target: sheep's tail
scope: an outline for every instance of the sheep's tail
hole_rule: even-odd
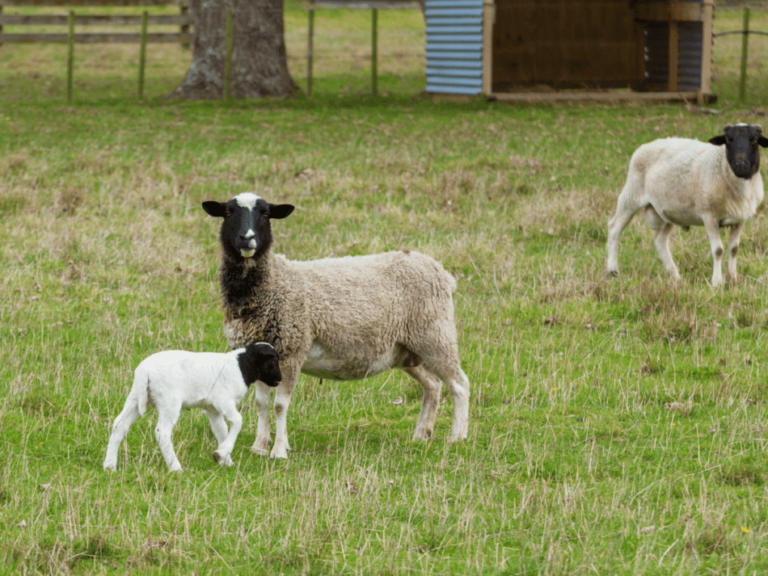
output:
[[[446,270],[445,272],[447,279],[451,294],[454,294],[457,290],[457,282],[454,276],[448,272]]]
[[[146,411],[148,400],[149,376],[146,370],[141,365],[135,370],[133,385],[126,401],[126,406],[130,403],[136,407],[140,416],[143,417]]]

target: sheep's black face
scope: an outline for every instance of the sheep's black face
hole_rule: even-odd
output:
[[[279,355],[272,346],[266,343],[257,343],[246,346],[244,352],[238,355],[238,362],[244,380],[247,386],[258,380],[272,387],[277,387],[282,379],[279,363]]]
[[[768,147],[768,139],[762,135],[762,127],[758,125],[737,124],[739,125],[726,125],[722,135],[713,138],[708,141],[715,145],[725,145],[728,162],[734,174],[740,178],[749,179],[759,171],[760,159],[759,146]]]
[[[270,204],[255,194],[247,192],[242,193],[225,203],[210,201],[203,202],[203,208],[211,216],[224,218],[220,233],[220,240],[225,251],[231,258],[236,259],[256,258],[265,252],[272,245],[272,237],[270,219],[280,219],[288,216],[294,211],[294,206],[288,204],[276,205]]]

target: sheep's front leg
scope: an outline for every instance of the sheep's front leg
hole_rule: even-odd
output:
[[[736,282],[738,278],[737,267],[737,255],[739,248],[740,236],[743,231],[745,226],[745,222],[741,222],[731,228],[731,229],[728,247],[728,252],[729,256],[728,263],[728,272],[731,282]]]
[[[281,370],[283,379],[276,391],[274,405],[276,420],[276,435],[275,442],[270,454],[271,458],[283,459],[287,459],[288,455],[287,452],[291,449],[288,441],[287,428],[287,414],[290,403],[292,393],[300,373],[299,369],[290,368],[281,366]]]
[[[155,436],[165,461],[171,472],[181,472],[182,468],[176,456],[172,443],[172,432],[180,414],[180,406],[175,410],[168,408],[158,409],[158,421],[155,430]]]
[[[416,441],[426,440],[432,436],[434,429],[434,424],[440,399],[440,393],[442,386],[442,381],[425,366],[423,364],[419,366],[405,369],[408,374],[420,383],[423,389],[423,393],[422,404],[413,439]]]
[[[234,404],[227,407],[223,414],[230,423],[230,427],[229,432],[224,440],[219,445],[217,449],[213,454],[214,460],[221,465],[232,466],[233,462],[231,458],[231,453],[242,426],[242,418]]]
[[[257,381],[252,385],[257,406],[258,417],[257,428],[257,433],[255,441],[251,448],[251,452],[264,456],[268,455],[271,442],[270,432],[269,417],[270,388],[264,383]]]
[[[711,246],[711,250],[714,260],[713,267],[712,286],[717,287],[723,283],[722,268],[722,262],[723,248],[718,220],[710,216],[704,216],[703,219],[704,226]]]

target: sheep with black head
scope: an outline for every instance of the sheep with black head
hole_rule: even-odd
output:
[[[274,404],[276,419],[275,443],[270,452],[269,389],[257,384],[255,394],[258,410],[257,434],[252,451],[277,458],[288,458],[287,413],[293,391],[301,372],[324,379],[349,380],[363,379],[391,368],[402,369],[420,383],[424,392],[414,438],[423,441],[432,435],[443,382],[452,392],[454,412],[450,441],[467,438],[470,383],[460,366],[452,296],[456,289],[455,279],[435,260],[419,252],[401,251],[365,256],[294,261],[272,252],[271,220],[288,217],[295,207],[287,204],[270,204],[256,194],[245,192],[226,202],[203,202],[203,207],[209,215],[223,219],[220,230],[222,253],[219,277],[224,309],[224,333],[231,347],[238,347],[256,341],[270,342],[279,353],[283,380],[276,390]]]
[[[609,275],[618,275],[618,251],[620,235],[636,213],[643,208],[647,225],[654,230],[654,244],[667,272],[676,280],[681,277],[669,251],[669,239],[674,227],[704,226],[709,240],[714,262],[711,286],[723,284],[721,259],[724,251],[720,235],[720,228],[730,227],[728,250],[728,272],[732,282],[738,278],[736,265],[740,236],[747,220],[755,214],[764,197],[763,182],[759,171],[760,155],[759,147],[768,147],[768,139],[763,137],[761,125],[725,125],[723,133],[710,139],[708,143],[689,139],[673,138],[659,139],[639,147],[631,158],[626,183],[619,198],[616,213],[609,223],[608,231],[606,268]]]

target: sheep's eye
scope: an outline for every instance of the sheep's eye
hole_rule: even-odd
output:
[[[231,211],[227,211],[225,215],[225,219],[227,217],[230,217],[232,213]]]
[[[269,218],[269,214],[265,212],[263,215],[264,218]]]

